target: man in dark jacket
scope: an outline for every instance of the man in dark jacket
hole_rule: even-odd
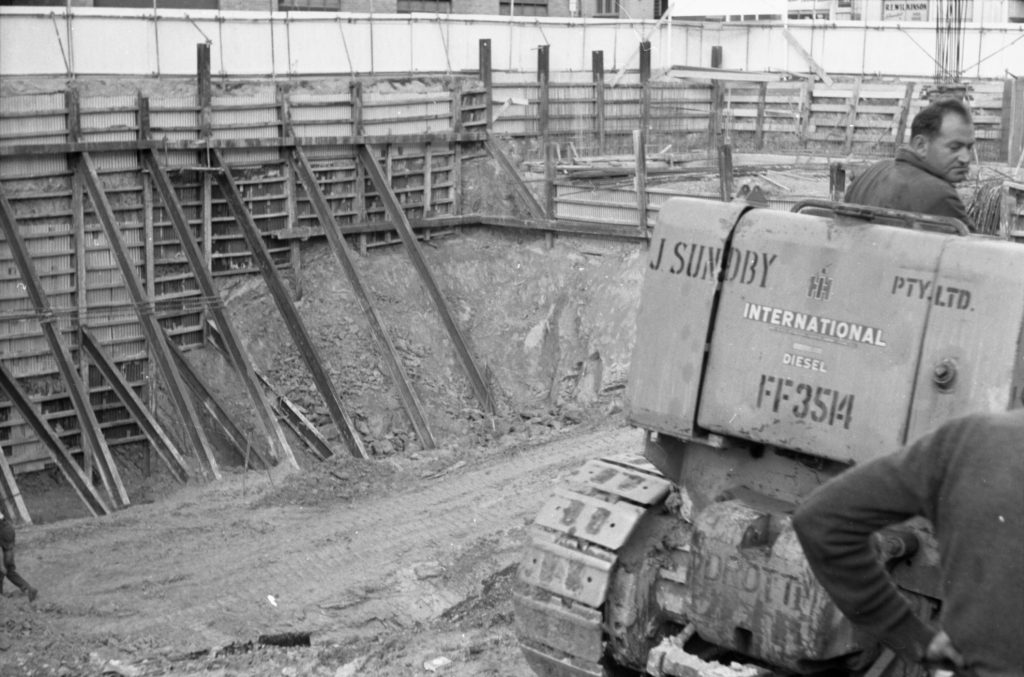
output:
[[[2,510],[0,510],[0,551],[2,551],[2,566],[0,566],[0,596],[3,592],[3,581],[5,577],[28,595],[29,601],[33,601],[37,595],[37,590],[33,587],[17,572],[15,562],[15,531],[12,523],[7,519]]]
[[[952,665],[964,674],[979,677],[1018,677],[1024,673],[1024,579],[1019,571],[1024,560],[1024,410],[996,414],[974,415],[951,421],[897,453],[856,466],[816,489],[799,507],[792,522],[814,574],[844,614],[908,661]],[[883,567],[870,541],[875,530],[921,515],[931,520],[940,555],[944,590],[939,630],[916,616]]]
[[[855,178],[845,196],[845,202],[957,218],[973,230],[973,225],[954,186],[967,178],[975,141],[973,123],[966,107],[958,99],[941,99],[931,104],[918,113],[912,121],[910,144],[897,151],[895,158],[876,163]]]

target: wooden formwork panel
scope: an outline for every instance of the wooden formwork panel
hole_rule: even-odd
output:
[[[205,133],[218,140],[270,139],[287,136],[283,124],[286,118],[299,138],[355,135],[352,92],[285,95],[273,87],[258,87],[241,95],[213,96],[206,129],[197,95],[88,97],[80,99],[61,93],[0,99],[0,145],[88,142],[130,142],[143,137],[165,142],[200,141]],[[149,354],[134,308],[88,198],[79,198],[67,155],[56,153],[4,159],[0,171],[52,306],[68,314],[57,319],[79,361],[72,315],[81,316],[137,389],[144,387]],[[184,257],[165,208],[140,169],[135,151],[96,154],[100,179],[137,270],[155,304],[162,327],[182,346],[201,344],[204,299]],[[0,309],[10,320],[0,323],[0,351],[71,449],[78,450],[77,424],[40,331],[32,305],[19,287],[19,273],[0,245]],[[203,150],[157,148],[160,162],[170,168],[186,217],[215,274],[255,273],[250,252],[208,173]],[[277,147],[225,149],[245,202],[277,265],[289,266],[293,245],[281,235],[309,222],[288,166]],[[454,214],[457,200],[457,154],[451,145],[420,143],[387,148],[382,159],[395,194],[411,218]],[[358,101],[364,134],[428,133],[451,130],[456,99],[452,91],[438,90],[367,93]],[[319,169],[339,223],[357,228],[369,220],[384,221],[384,210],[356,168],[352,149],[306,144]],[[22,471],[46,462],[47,455],[10,406],[0,402],[0,443]],[[107,436],[117,440],[137,440],[139,433],[101,379],[89,373],[91,396]],[[487,110],[481,103],[459,117],[477,125]],[[482,89],[462,97],[462,101],[484,100]]]

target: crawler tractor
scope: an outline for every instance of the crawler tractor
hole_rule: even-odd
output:
[[[629,421],[645,431],[642,453],[587,461],[544,505],[534,520],[519,569],[515,599],[516,625],[523,652],[535,673],[548,677],[643,673],[687,676],[721,674],[722,663],[736,662],[750,674],[864,673],[876,677],[917,673],[851,625],[836,609],[810,571],[791,526],[790,514],[804,495],[846,467],[892,451],[957,414],[1024,407],[1024,248],[1018,243],[968,233],[960,222],[825,202],[807,202],[789,212],[678,197],[663,205],[649,248],[627,393]],[[876,535],[879,555],[920,616],[933,617],[941,603],[936,547],[924,520],[913,520]]]

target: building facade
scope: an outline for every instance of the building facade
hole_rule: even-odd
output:
[[[265,11],[319,11],[393,14],[412,13],[605,18],[616,19],[659,19],[669,10],[670,0],[0,0],[0,6],[37,6],[112,7]],[[672,18],[687,21],[759,21],[808,20],[885,22],[934,22],[953,18],[968,24],[1024,23],[1024,0],[676,0],[672,6]]]

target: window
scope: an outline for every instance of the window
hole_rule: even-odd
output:
[[[548,11],[547,0],[500,0],[499,5],[499,14],[508,16],[514,13],[515,16],[548,16]]]
[[[619,18],[619,9],[618,0],[595,0],[595,17],[608,17]],[[659,14],[657,18],[661,18]]]
[[[663,16],[668,9],[671,0],[655,0],[654,5],[654,18],[659,19]]]
[[[341,11],[341,0],[279,0],[279,11]]]
[[[448,14],[452,11],[451,0],[397,0],[397,13],[409,13],[418,12]]]

